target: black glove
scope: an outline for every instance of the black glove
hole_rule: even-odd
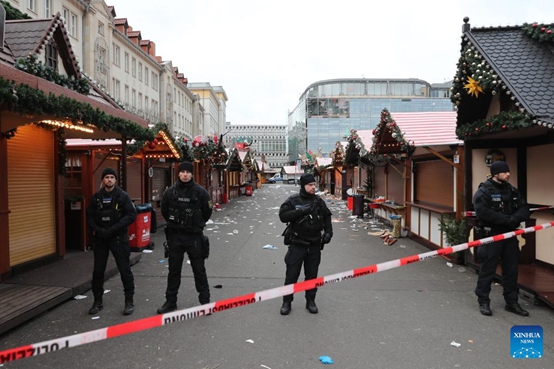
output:
[[[304,216],[310,214],[312,211],[312,206],[311,204],[308,204],[304,205],[296,205],[295,210],[298,214],[300,216]]]
[[[332,234],[328,233],[324,233],[322,237],[322,244],[326,244],[330,243],[332,236]]]
[[[510,219],[508,221],[508,226],[513,229],[514,229],[518,228],[521,222],[520,222],[516,219],[514,217],[510,217]]]
[[[106,239],[110,237],[108,230],[103,228],[101,228],[95,231],[95,233],[97,238],[102,239]]]

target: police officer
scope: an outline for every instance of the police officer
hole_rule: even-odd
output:
[[[94,262],[92,282],[92,290],[94,298],[93,304],[88,314],[96,314],[103,309],[104,275],[110,250],[116,262],[124,288],[125,300],[124,315],[131,315],[134,310],[134,303],[133,298],[135,289],[133,276],[130,265],[130,249],[128,241],[128,226],[134,222],[137,216],[137,212],[128,194],[116,185],[117,175],[114,169],[106,168],[102,173],[102,188],[92,196],[91,202],[86,211],[87,224],[94,233],[95,240],[94,253]]]
[[[321,251],[324,245],[330,242],[333,234],[331,219],[331,213],[322,199],[315,195],[317,185],[313,174],[305,173],[300,178],[300,193],[289,197],[281,206],[279,212],[280,220],[284,223],[289,223],[285,236],[285,244],[290,244],[285,256],[286,270],[285,285],[297,283],[303,264],[305,280],[315,279],[318,273],[318,269],[321,259]],[[305,291],[306,309],[313,314],[319,313],[315,302],[316,288]],[[291,304],[293,300],[293,294],[283,296],[283,303],[280,311],[280,315],[288,315],[291,310]]]
[[[212,215],[212,202],[210,196],[206,190],[193,180],[193,164],[189,162],[182,162],[179,166],[178,181],[164,192],[161,205],[161,211],[164,218],[167,222],[167,242],[169,250],[169,271],[165,296],[166,300],[162,307],[157,310],[158,314],[168,313],[177,309],[177,296],[181,281],[181,273],[185,251],[188,255],[194,276],[196,290],[197,290],[200,304],[206,304],[210,302],[210,293],[205,266],[205,259],[208,255],[208,246],[202,232],[206,223]]]
[[[490,169],[491,178],[480,184],[473,198],[473,202],[479,223],[477,230],[478,238],[497,235],[515,230],[522,222],[528,219],[530,214],[528,205],[517,189],[508,183],[510,176],[510,169],[505,161],[496,161],[491,164]],[[503,294],[506,303],[505,310],[522,316],[529,316],[528,312],[521,307],[518,302],[519,291],[517,286],[518,272],[518,264],[520,251],[517,238],[512,237],[505,240],[479,246],[476,251],[480,266],[478,281],[475,291],[477,296],[481,314],[488,316],[492,315],[489,295],[499,259],[501,261]]]

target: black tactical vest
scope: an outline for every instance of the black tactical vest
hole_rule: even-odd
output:
[[[183,191],[178,191],[175,185],[173,186],[171,199],[169,209],[169,213],[168,222],[175,226],[173,228],[186,233],[200,233],[203,231],[204,223],[201,208],[202,205],[198,197],[199,191],[196,184],[190,189]]]

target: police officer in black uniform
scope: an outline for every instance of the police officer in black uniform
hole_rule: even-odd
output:
[[[279,214],[281,222],[290,224],[285,232],[285,242],[289,247],[285,257],[286,269],[285,285],[297,283],[303,264],[305,280],[315,279],[318,273],[318,269],[321,259],[321,251],[324,245],[330,242],[333,234],[330,211],[323,200],[315,194],[317,183],[312,173],[305,173],[300,178],[300,193],[289,197],[280,207]],[[311,314],[319,313],[315,302],[316,288],[305,291],[306,307]],[[283,303],[280,311],[280,315],[288,315],[291,310],[291,305],[294,294],[283,296]]]
[[[194,276],[196,291],[197,289],[200,304],[206,304],[210,302],[210,293],[205,266],[205,260],[209,253],[206,237],[202,233],[206,223],[212,215],[212,202],[210,196],[206,190],[193,180],[193,164],[189,162],[183,162],[178,166],[179,178],[176,183],[164,192],[161,205],[161,211],[164,218],[167,222],[167,242],[169,250],[169,271],[166,292],[166,302],[157,310],[158,314],[168,313],[177,309],[177,296],[181,281],[181,273],[185,251],[188,255]]]
[[[491,178],[480,184],[473,198],[476,215],[479,221],[479,225],[475,230],[476,238],[480,238],[497,235],[515,230],[521,223],[529,218],[530,213],[528,204],[516,188],[509,184],[510,170],[507,164],[503,161],[495,161],[490,167]],[[481,314],[488,316],[492,315],[489,294],[499,260],[501,261],[503,294],[506,303],[505,310],[522,316],[529,316],[528,312],[521,307],[518,302],[519,291],[517,286],[519,257],[520,251],[517,238],[512,237],[505,240],[479,246],[476,251],[477,259],[481,262],[477,285],[475,292],[477,296]]]
[[[94,298],[93,304],[88,314],[96,314],[103,309],[104,275],[110,250],[116,262],[124,288],[125,300],[124,315],[131,315],[134,310],[134,303],[133,299],[135,287],[130,264],[130,249],[128,241],[128,226],[134,222],[137,216],[137,212],[128,194],[116,185],[117,175],[114,169],[106,168],[102,173],[102,188],[92,196],[91,202],[86,211],[87,224],[94,233],[95,242],[94,251],[94,264],[92,282],[92,290]]]

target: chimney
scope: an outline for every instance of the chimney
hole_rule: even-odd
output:
[[[140,46],[143,51],[148,54],[150,53],[150,41],[148,40],[143,40],[140,42]]]
[[[149,55],[153,57],[157,56],[156,55],[156,44],[152,41],[150,41],[149,50]]]

